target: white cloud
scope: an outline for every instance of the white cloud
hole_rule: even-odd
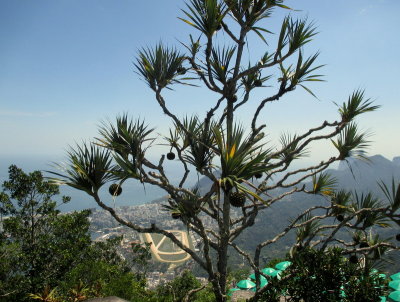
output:
[[[11,117],[48,117],[55,116],[56,114],[56,112],[26,112],[22,111],[4,110],[0,110],[0,116]]]
[[[364,15],[368,13],[368,12],[374,8],[374,5],[371,4],[369,5],[366,7],[365,7],[360,10],[359,9],[359,13],[358,11],[359,15]]]
[[[360,10],[359,13],[361,15],[365,14],[367,12],[367,8],[364,8]]]

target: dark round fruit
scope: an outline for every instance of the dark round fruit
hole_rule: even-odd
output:
[[[243,207],[245,203],[246,199],[245,194],[241,192],[233,192],[231,193],[230,194],[230,204],[235,207]]]
[[[258,79],[254,81],[254,86],[259,87],[263,86],[262,85],[262,81]]]
[[[169,152],[168,154],[167,152],[167,159],[170,160],[174,160],[175,158],[175,154],[173,152]]]
[[[222,29],[222,25],[220,24],[219,24],[216,29],[218,31]]]
[[[344,216],[340,214],[336,217],[338,221],[342,222],[344,220]]]
[[[236,95],[234,95],[228,99],[230,100],[228,101],[231,101],[233,103],[237,101],[238,99]]]
[[[350,256],[349,260],[350,262],[355,264],[358,263],[358,259],[356,255],[351,255],[353,256]]]
[[[177,219],[181,218],[181,213],[177,213],[175,212],[171,214],[171,216],[173,219]]]
[[[122,192],[122,187],[120,185],[116,184],[111,184],[109,188],[109,191],[110,195],[115,196],[119,196]]]
[[[177,69],[177,73],[182,74],[182,75],[186,73],[186,69],[183,67],[178,67]]]
[[[400,241],[400,233],[396,235],[396,240],[399,241]]]
[[[262,173],[255,173],[254,175],[256,179],[258,179],[262,177]]]
[[[361,242],[359,246],[361,248],[365,248],[369,247],[369,244],[366,242]]]

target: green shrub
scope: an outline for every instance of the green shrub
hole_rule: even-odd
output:
[[[387,289],[385,280],[379,278],[377,274],[370,274],[370,269],[367,267],[363,267],[358,263],[352,263],[342,255],[342,249],[334,248],[324,252],[319,250],[309,249],[305,249],[295,254],[290,260],[293,264],[281,274],[281,280],[273,279],[268,285],[268,289],[262,296],[260,301],[278,301],[279,296],[284,295],[290,296],[293,302],[307,301],[320,302],[334,301],[349,302],[369,302],[380,301],[379,297],[385,295]]]

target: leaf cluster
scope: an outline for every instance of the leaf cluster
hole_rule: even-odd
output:
[[[60,178],[50,178],[50,180],[56,184],[65,184],[79,190],[81,190],[92,196],[97,193],[102,186],[109,181],[116,179],[113,173],[112,159],[110,156],[110,151],[104,148],[91,144],[83,143],[82,146],[77,145],[75,149],[71,148],[67,153],[68,157],[68,166],[57,164],[55,165],[65,172],[62,174],[57,172],[47,171],[50,173],[59,177]]]
[[[185,222],[187,222],[196,215],[199,211],[201,206],[200,201],[201,196],[198,187],[196,187],[190,190],[192,194],[187,194],[189,193],[184,192],[176,196],[174,199],[172,198],[169,199],[169,205],[163,205],[164,209],[168,211],[173,215],[176,215]]]
[[[235,126],[231,133],[228,133],[220,127],[215,127],[213,131],[217,146],[216,151],[220,159],[221,181],[225,188],[237,187],[241,182],[246,181],[260,173],[265,173],[268,169],[268,160],[270,159],[271,149],[263,150],[264,145],[260,141],[262,137],[255,139],[251,136],[245,137],[244,130],[241,126],[235,124]],[[250,193],[241,186],[240,185],[241,190]]]
[[[280,136],[280,142],[282,146],[281,150],[277,155],[276,157],[282,160],[285,164],[290,164],[293,160],[298,159],[305,157],[309,154],[307,149],[300,149],[300,144],[297,136],[286,133],[285,133]]]
[[[290,16],[284,19],[282,24],[281,29],[278,40],[278,44],[276,52],[276,56],[280,58],[283,56],[282,51],[287,46],[287,53],[292,54],[307,43],[311,42],[313,37],[317,34],[316,28],[313,23],[309,23],[306,19],[293,20]]]
[[[325,172],[323,172],[317,175],[313,175],[312,180],[313,190],[311,191],[315,194],[319,194],[327,196],[331,196],[334,195],[334,191],[337,184],[337,179],[329,174]]]
[[[392,214],[393,213],[395,213],[400,207],[400,182],[396,184],[395,180],[393,177],[391,182],[390,187],[385,183],[381,180],[378,184],[381,190],[390,204]]]
[[[261,0],[257,1],[251,0],[225,0],[224,2],[227,4],[232,14],[237,21],[246,24],[246,26],[253,29],[253,30],[258,28],[254,26],[257,22],[270,17],[272,12],[274,8],[278,7],[287,9],[291,9],[283,4],[284,0]]]
[[[175,49],[166,47],[159,43],[154,49],[150,48],[144,48],[139,51],[137,60],[134,64],[139,74],[147,83],[152,90],[156,91],[174,83],[183,83],[176,77],[180,75],[179,69],[182,67],[185,57]]]
[[[118,165],[118,169],[109,170],[121,179],[125,179],[131,177],[138,178],[140,174],[139,170],[142,164],[147,146],[145,146],[146,142],[150,145],[154,139],[148,136],[153,132],[153,129],[149,129],[148,125],[138,119],[136,121],[130,120],[126,114],[125,114],[116,118],[116,125],[109,123],[102,126],[99,131],[102,137],[98,139],[99,145],[113,152],[114,158]]]
[[[212,72],[214,78],[221,82],[222,84],[226,84],[228,79],[228,75],[232,72],[232,68],[229,66],[236,49],[235,45],[230,47],[223,47],[222,49],[216,48],[212,48],[212,55],[210,59],[210,64]]]
[[[212,160],[214,154],[213,150],[215,146],[215,140],[212,129],[215,127],[215,122],[211,121],[210,123],[201,122],[197,116],[194,116],[190,118],[186,117],[183,122],[184,131],[179,125],[174,125],[182,142],[180,146],[179,145],[180,150],[184,152],[183,157],[184,160],[195,167],[197,171],[201,171],[211,166]]]
[[[267,87],[262,85],[264,84],[264,83],[272,78],[272,75],[265,76],[263,77],[260,70],[257,70],[257,71],[250,73],[247,74],[241,78],[242,85],[243,85],[246,91],[250,91],[252,89],[256,87]],[[259,61],[262,62],[259,64],[264,64],[264,62],[266,63],[271,58],[263,58]],[[252,68],[249,62],[248,69]],[[268,56],[268,54],[265,55]]]
[[[378,105],[372,105],[372,101],[369,99],[365,99],[363,90],[355,90],[352,94],[348,99],[347,103],[344,102],[340,108],[339,107],[339,112],[342,118],[342,122],[349,122],[353,120],[357,116],[364,113],[375,111],[381,107]]]
[[[349,207],[350,207],[352,200],[351,192],[342,189],[338,191],[335,191],[331,198],[332,207],[331,210],[332,215],[338,217],[336,216],[342,215],[342,216],[347,212]]]
[[[310,221],[312,217],[310,213],[306,214],[302,219],[299,220],[299,224],[307,222],[305,225],[296,229],[296,241],[301,245],[306,239],[310,237],[314,237],[317,233],[318,229],[319,228],[321,224],[318,220]]]
[[[356,216],[356,224],[362,224],[362,228],[367,228],[376,225],[382,227],[389,227],[389,220],[384,212],[378,211],[364,211]],[[361,195],[356,192],[354,195],[354,200],[352,206],[355,212],[359,211],[362,209],[378,209],[384,207],[383,203],[376,197],[375,197],[370,193],[365,194],[361,194]]]
[[[134,160],[144,155],[143,154],[143,144],[153,139],[147,137],[153,132],[153,129],[149,129],[147,125],[138,119],[135,121],[129,119],[127,114],[123,114],[122,116],[117,116],[115,126],[111,123],[103,123],[103,126],[98,130],[101,136],[98,140],[102,146],[114,152],[115,152],[123,158],[127,158],[130,154]]]
[[[205,36],[210,38],[221,26],[222,21],[228,11],[226,5],[217,0],[190,0],[189,4],[186,4],[187,10],[182,10],[188,19],[180,18],[179,19],[192,26],[204,34]]]
[[[334,146],[339,152],[338,160],[343,160],[349,157],[353,157],[358,158],[365,159],[366,150],[369,146],[370,141],[366,140],[369,135],[368,133],[360,133],[358,128],[356,124],[352,122],[347,125],[339,135],[336,141],[332,140],[331,141]]]

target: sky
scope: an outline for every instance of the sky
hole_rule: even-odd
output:
[[[105,0],[0,0],[0,157],[44,157],[54,160],[62,157],[69,145],[96,137],[99,124],[106,119],[113,120],[116,115],[126,112],[133,117],[142,117],[160,133],[164,133],[171,124],[157,105],[153,93],[135,72],[133,64],[139,48],[156,45],[159,41],[182,50],[180,42],[187,42],[189,33],[198,36],[195,30],[178,19],[183,16],[181,9],[185,7],[184,0],[113,1]],[[310,0],[298,1],[292,0],[285,3],[297,11],[277,10],[272,17],[260,24],[276,33],[284,16],[289,13],[294,17],[307,18],[317,26],[319,33],[304,50],[308,56],[320,51],[318,64],[326,64],[322,70],[326,82],[310,85],[319,101],[299,88],[280,102],[269,106],[259,119],[267,124],[267,133],[273,142],[282,132],[300,133],[325,121],[338,119],[336,103],[343,103],[355,89],[365,89],[365,94],[382,107],[379,111],[362,116],[359,121],[361,129],[372,131],[370,154],[381,154],[390,159],[400,155],[399,124],[398,116],[400,111],[398,73],[400,66],[398,55],[400,41],[398,37],[400,0]],[[167,105],[179,116],[195,113],[203,116],[208,108],[213,105],[218,97],[201,88],[174,87],[175,91],[167,92]],[[237,117],[247,127],[259,100],[274,93],[271,88],[259,88]],[[264,51],[273,49],[275,36],[267,36],[269,47],[254,35],[249,37],[245,55],[255,62]],[[330,143],[314,147],[313,159],[320,160],[333,153]],[[228,37],[219,32],[219,40],[228,41]]]

